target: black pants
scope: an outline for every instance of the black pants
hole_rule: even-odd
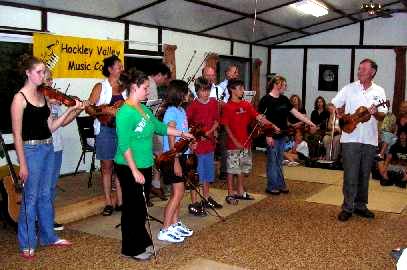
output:
[[[121,222],[122,238],[122,255],[135,256],[145,252],[147,246],[152,245],[152,241],[148,233],[145,225],[147,213],[147,211],[143,195],[143,185],[136,183],[129,167],[124,165],[115,164],[117,175],[119,179],[122,190],[122,198],[123,200]],[[152,173],[152,167],[144,169],[139,169],[144,176],[147,184],[147,182],[151,183]]]

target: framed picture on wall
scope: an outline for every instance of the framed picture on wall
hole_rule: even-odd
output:
[[[338,65],[334,65],[320,64],[319,67],[318,89],[320,91],[338,91]]]

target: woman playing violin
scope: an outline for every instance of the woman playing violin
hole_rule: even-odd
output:
[[[162,135],[183,136],[186,138],[194,138],[189,133],[183,132],[172,127],[168,127],[157,119],[147,107],[140,103],[148,98],[149,90],[149,81],[147,76],[141,72],[135,72],[130,82],[129,96],[125,104],[118,110],[116,118],[116,124],[118,140],[118,148],[115,157],[116,170],[122,187],[123,197],[122,216],[121,220],[122,236],[122,255],[131,257],[140,260],[146,260],[150,258],[152,254],[151,246],[152,241],[145,227],[147,212],[143,186],[150,186],[152,177],[153,155],[153,150],[152,140],[154,133]]]
[[[21,255],[28,260],[34,257],[34,251],[37,245],[36,219],[38,222],[38,240],[41,245],[68,246],[72,244],[68,241],[60,238],[54,233],[53,221],[53,210],[51,201],[51,186],[53,174],[54,152],[51,133],[63,124],[70,113],[77,109],[83,109],[83,104],[77,100],[75,106],[70,107],[59,117],[55,119],[50,116],[50,108],[42,92],[37,89],[44,81],[45,64],[35,57],[24,55],[21,59],[26,80],[24,85],[15,96],[11,105],[12,127],[15,147],[20,167],[19,176],[24,184],[22,201],[18,223],[18,238]]]
[[[290,191],[286,185],[282,171],[282,166],[284,147],[286,140],[286,134],[281,130],[287,130],[287,119],[289,114],[291,114],[301,121],[315,128],[315,126],[307,117],[294,108],[289,99],[283,94],[287,86],[286,79],[280,75],[276,75],[268,84],[269,93],[260,100],[259,107],[259,113],[265,114],[268,120],[277,126],[276,133],[272,136],[266,136],[267,148],[267,180],[268,178],[266,192],[277,196],[280,192],[287,193]]]
[[[101,161],[101,174],[103,183],[103,187],[105,195],[105,205],[102,215],[109,216],[113,213],[113,199],[111,195],[112,183],[113,178],[115,182],[117,198],[116,210],[120,210],[122,202],[121,188],[119,182],[113,173],[113,160],[116,152],[117,138],[114,117],[112,120],[107,123],[102,123],[97,119],[95,119],[94,126],[96,138],[95,140],[96,154],[96,158]],[[113,55],[112,56],[104,59],[104,64],[102,72],[107,78],[100,83],[97,83],[93,88],[89,98],[89,102],[98,106],[106,104],[112,105],[121,100],[125,100],[125,95],[119,81],[120,76],[123,70],[123,66],[120,60],[117,56]],[[113,110],[111,114],[116,114]]]

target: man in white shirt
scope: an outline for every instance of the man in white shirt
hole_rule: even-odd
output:
[[[211,85],[211,89],[210,93],[215,92],[215,90],[216,84],[215,86],[216,80],[216,72],[214,68],[209,66],[205,66],[202,70],[202,77],[208,81]],[[193,82],[192,85],[190,88],[194,98],[197,98],[197,96]]]
[[[373,79],[377,71],[377,65],[372,59],[365,59],[360,62],[358,70],[358,81],[347,85],[340,90],[336,96],[332,99],[332,103],[337,108],[345,107],[345,114],[353,114],[361,106],[365,106],[370,114],[370,120],[364,123],[358,123],[355,129],[351,133],[342,132],[341,138],[344,174],[343,193],[344,199],[341,213],[337,216],[340,221],[347,221],[354,213],[362,217],[369,218],[374,218],[374,213],[367,209],[368,197],[368,190],[369,178],[374,158],[376,154],[378,143],[378,132],[377,123],[383,119],[387,109],[383,107],[377,107],[375,106],[386,99],[385,93],[384,89],[373,82]]]
[[[228,81],[232,79],[239,79],[240,75],[238,66],[232,64],[230,65],[229,65],[225,72],[225,80],[223,81],[218,85],[212,88],[210,93],[210,97],[214,97],[218,100],[222,100],[226,103],[229,99],[229,94],[227,88]]]

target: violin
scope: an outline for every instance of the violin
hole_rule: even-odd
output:
[[[117,111],[125,102],[124,100],[118,100],[112,105],[105,104],[97,106],[95,105],[89,105],[85,107],[85,112],[94,117],[98,119],[101,123],[106,124],[108,123],[114,118]]]
[[[370,120],[371,116],[371,115],[368,108],[364,106],[360,106],[353,114],[347,114],[343,115],[339,122],[340,127],[344,132],[349,133],[353,132],[356,128],[356,126],[360,123],[364,123]],[[385,107],[385,106],[389,107],[390,105],[389,100],[385,100],[387,101],[382,101],[376,105],[373,105],[377,108],[381,106]]]
[[[285,130],[280,130],[280,132],[278,133],[277,134],[276,130],[273,125],[269,124],[262,125],[258,124],[257,124],[252,131],[253,133],[252,137],[255,138],[256,138],[263,135],[267,137],[271,137],[275,135],[280,134],[288,135],[289,136],[294,135],[297,130],[301,129],[301,127],[297,128],[290,126]]]
[[[192,143],[192,139],[186,139],[182,138],[181,140],[177,141],[172,149],[163,153],[156,157],[155,161],[156,167],[160,170],[173,170],[173,165],[175,157],[179,154],[180,154],[184,153],[188,148],[191,141]],[[191,128],[190,133],[194,135],[195,138],[199,138],[206,137],[205,133],[202,128],[201,126],[195,126]]]
[[[38,90],[42,92],[44,96],[48,97],[50,99],[54,99],[68,107],[71,107],[76,105],[76,100],[79,100],[80,102],[79,98],[67,95],[60,91],[51,87],[43,85],[42,85],[38,87]]]

